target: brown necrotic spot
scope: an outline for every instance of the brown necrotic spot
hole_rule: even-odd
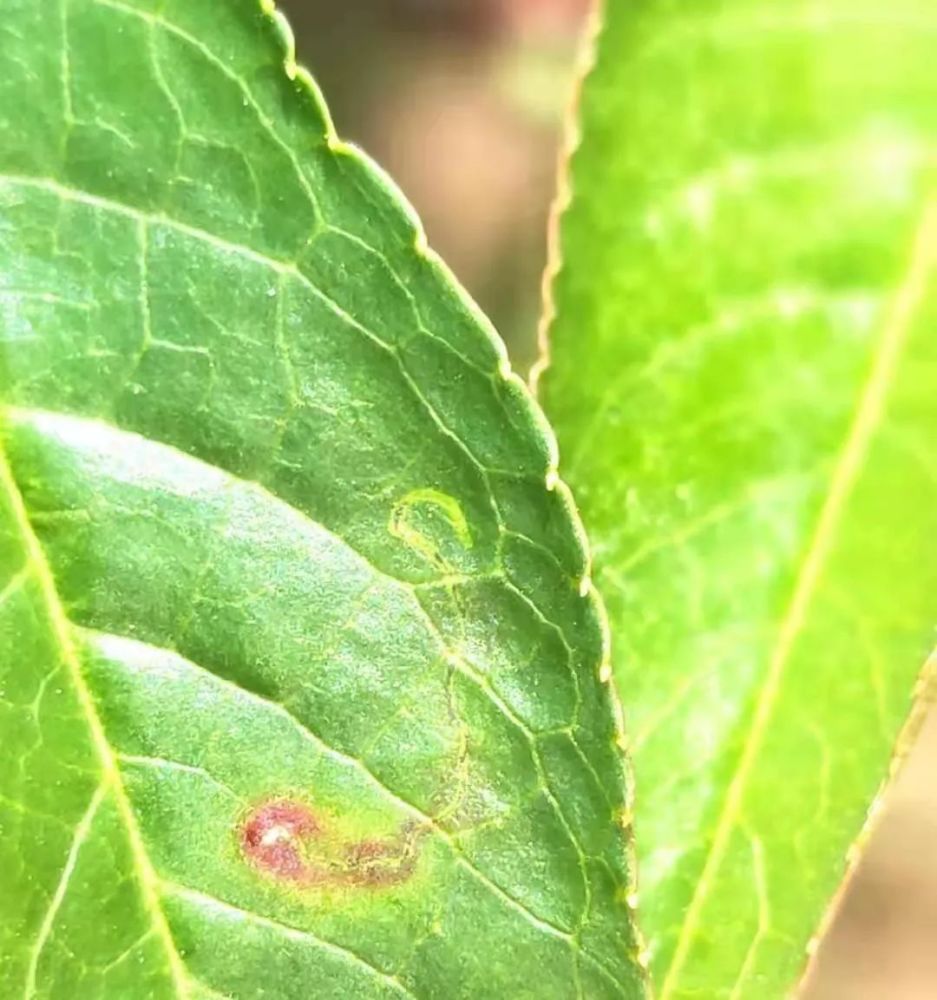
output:
[[[349,884],[375,887],[396,885],[406,880],[415,868],[420,830],[411,824],[405,824],[394,839],[386,840],[367,839],[350,844],[346,850],[345,878]]]
[[[239,837],[242,854],[251,865],[264,874],[277,880],[304,887],[345,887],[378,888],[397,885],[409,878],[415,869],[420,841],[426,830],[409,822],[402,825],[392,838],[370,838],[346,842],[336,841],[321,819],[304,803],[282,797],[255,807],[242,822]]]

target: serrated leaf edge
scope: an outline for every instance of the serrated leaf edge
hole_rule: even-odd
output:
[[[814,933],[806,944],[804,965],[793,992],[798,997],[810,983],[816,972],[822,943],[834,923],[855,878],[866,850],[886,814],[888,799],[917,741],[926,719],[937,704],[937,649],[925,661],[912,692],[909,714],[896,740],[887,775],[881,783],[868,809],[863,826],[846,852],[842,876],[838,887],[830,899]]]
[[[413,252],[419,258],[429,263],[445,281],[448,289],[456,294],[488,338],[499,357],[499,376],[519,390],[526,404],[526,414],[535,432],[547,447],[549,458],[543,486],[546,492],[557,492],[562,499],[569,518],[570,527],[587,567],[578,585],[581,596],[591,598],[599,611],[603,629],[603,657],[599,676],[613,694],[620,745],[625,742],[620,703],[611,680],[610,663],[610,646],[607,614],[590,576],[591,555],[585,530],[571,490],[559,474],[559,457],[556,437],[528,382],[512,369],[503,341],[488,318],[464,289],[441,258],[429,245],[421,221],[404,194],[389,175],[360,148],[339,138],[330,117],[321,91],[310,73],[296,62],[294,36],[287,20],[278,9],[274,0],[259,0],[261,10],[273,27],[284,50],[284,70],[289,78],[307,90],[328,128],[326,143],[332,152],[350,157],[366,168],[379,183],[390,202],[403,209],[414,230]]]
[[[633,804],[633,781],[620,699],[612,678],[609,625],[604,605],[590,577],[591,555],[579,512],[569,487],[558,475],[559,456],[556,438],[528,383],[512,369],[504,344],[490,321],[453,275],[450,269],[429,245],[421,221],[401,190],[380,166],[356,146],[339,138],[318,84],[308,70],[297,62],[294,34],[285,16],[279,11],[274,0],[255,0],[264,22],[280,49],[284,74],[311,99],[320,123],[325,125],[325,143],[332,153],[355,160],[372,176],[389,203],[402,210],[413,231],[412,252],[440,275],[448,290],[456,295],[496,352],[500,377],[518,390],[531,430],[547,448],[547,465],[543,482],[545,492],[556,492],[566,512],[569,526],[586,568],[578,583],[579,595],[591,602],[601,629],[602,656],[597,677],[608,692],[624,774],[623,800],[625,805],[618,827],[631,872],[636,872],[632,830]],[[188,975],[159,902],[158,883],[97,712],[82,678],[78,654],[46,557],[32,528],[5,454],[0,449],[0,487],[7,491],[37,575],[56,635],[88,721],[94,747],[102,763],[106,788],[113,790],[118,809],[128,833],[131,850],[140,871],[144,900],[153,917],[156,931],[166,948],[173,984],[180,998],[189,998],[193,984]],[[637,885],[630,884],[622,903],[633,916],[637,898]],[[642,953],[633,957],[646,977],[647,961]]]
[[[599,42],[605,27],[605,0],[591,0],[584,27],[579,41],[573,78],[563,119],[562,134],[555,167],[555,192],[550,206],[546,235],[547,250],[546,261],[541,277],[541,311],[537,328],[537,355],[529,370],[525,384],[532,398],[532,405],[539,411],[538,395],[540,379],[551,365],[550,331],[558,313],[553,290],[564,265],[561,234],[563,217],[574,201],[572,161],[582,142],[579,115],[584,87],[597,62]],[[611,627],[604,601],[590,576],[592,559],[585,530],[571,491],[558,476],[559,456],[554,434],[550,429],[551,451],[558,458],[551,474],[563,489],[575,523],[575,529],[580,536],[588,568],[583,584],[592,591],[603,634],[602,680],[611,686],[621,753],[624,757],[627,780],[626,813],[622,818],[622,825],[628,832],[628,855],[634,879],[626,902],[636,923],[634,929],[639,948],[636,960],[650,989],[649,971],[650,959],[639,921],[639,873],[635,845],[634,814],[635,784],[625,713],[620,694],[614,681],[611,659]]]

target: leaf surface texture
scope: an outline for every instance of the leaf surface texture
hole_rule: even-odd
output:
[[[0,468],[0,995],[14,997],[640,997],[644,992],[627,902],[633,876],[621,822],[627,794],[611,691],[598,677],[606,653],[595,595],[581,596],[585,548],[565,486],[555,484],[553,439],[485,322],[429,250],[409,208],[372,163],[337,140],[312,80],[295,63],[289,31],[272,6],[251,0],[1,0],[0,42],[0,387],[3,411]]]
[[[584,87],[580,145],[573,156],[553,290],[552,363],[542,378],[544,404],[559,433],[563,472],[574,488],[595,547],[595,578],[609,608],[616,671],[634,749],[642,915],[659,998],[764,998],[788,995],[889,764],[937,619],[937,463],[933,452],[937,419],[937,120],[934,9],[920,0],[781,2],[619,3],[607,2],[593,69]]]

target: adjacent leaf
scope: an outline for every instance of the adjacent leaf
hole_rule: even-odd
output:
[[[553,441],[493,335],[425,245],[418,225],[390,184],[359,154],[336,140],[312,81],[296,66],[284,21],[257,0],[1,0],[0,10],[0,352],[4,444],[0,472],[0,995],[34,997],[639,997],[644,991],[628,909],[632,869],[619,822],[627,805],[611,691],[598,678],[605,650],[596,599],[583,588],[584,548],[565,487],[554,487]]]
[[[933,5],[927,0],[817,0],[648,2],[609,3],[581,113],[582,143],[571,164],[571,209],[563,216],[546,404],[558,428],[563,463],[596,544],[596,578],[610,609],[615,667],[634,742],[642,910],[660,999],[733,997],[760,1000],[787,995],[890,760],[937,617],[937,85]]]

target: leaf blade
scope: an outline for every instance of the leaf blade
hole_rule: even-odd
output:
[[[535,994],[544,978],[562,995],[641,996],[626,904],[631,862],[614,819],[626,800],[613,701],[597,675],[604,645],[595,598],[577,593],[586,555],[566,488],[546,488],[555,445],[488,325],[429,249],[413,213],[377,167],[337,139],[313,81],[296,65],[288,28],[270,4],[88,0],[6,2],[0,46],[0,125],[18,140],[0,154],[0,360],[5,446],[23,517],[5,519],[13,581],[25,541],[47,584],[4,628],[3,686],[39,687],[38,700],[4,706],[3,725],[31,770],[4,774],[0,802],[26,831],[38,830],[30,791],[49,779],[41,801],[62,828],[34,857],[13,853],[18,890],[4,896],[3,973],[14,992],[33,975],[37,996],[64,989],[90,996],[121,990],[157,996],[251,995],[265,982],[284,997],[339,988],[357,996]],[[53,891],[94,790],[73,804],[79,780],[66,764],[84,743],[72,711],[47,716],[42,694],[58,668],[54,649],[38,648],[56,607],[61,635],[74,644],[72,684],[103,717],[98,749],[111,753],[128,792],[124,826],[140,825],[139,865],[118,852],[110,798],[92,816],[106,831],[74,857],[84,869],[56,909],[33,973],[20,962],[40,893]],[[179,962],[158,955],[140,913],[140,886],[158,902]],[[34,622],[36,654],[24,663],[11,651]],[[47,758],[33,761],[26,749],[40,734],[50,745]],[[89,911],[112,931],[89,941]]]
[[[694,922],[698,917],[713,872],[724,857],[733,822],[737,822],[743,788],[748,779],[763,731],[768,725],[784,669],[805,622],[838,527],[837,523],[866,456],[870,440],[879,425],[904,340],[912,325],[914,313],[928,293],[929,286],[937,270],[937,201],[930,201],[925,208],[925,216],[913,248],[907,281],[897,291],[892,313],[885,325],[880,346],[866,387],[861,390],[854,421],[848,432],[844,449],[838,461],[807,552],[798,571],[793,596],[778,633],[777,647],[772,654],[749,732],[716,826],[714,837],[676,945],[673,961],[661,989],[663,997],[672,991],[687,958]]]
[[[782,4],[765,12],[741,0],[684,14],[653,3],[638,11],[608,4],[595,68],[585,87],[580,144],[571,167],[572,203],[561,222],[561,260],[554,283],[553,365],[544,375],[544,397],[596,548],[596,578],[610,609],[617,677],[634,734],[644,912],[655,979],[665,997],[774,995],[788,989],[889,763],[932,632],[930,476],[926,442],[937,415],[925,398],[934,353],[926,334],[934,303],[933,167],[926,150],[935,125],[926,108],[926,44],[909,42],[899,68],[889,45],[914,33],[916,4],[881,12],[875,6]]]

